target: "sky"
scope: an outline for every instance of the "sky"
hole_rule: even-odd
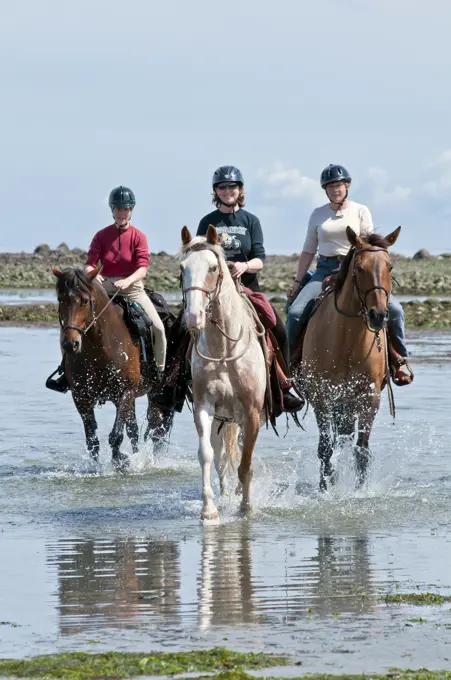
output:
[[[146,233],[151,252],[176,252],[185,223],[194,233],[201,217],[211,210],[211,176],[217,165],[236,164],[244,174],[248,209],[261,219],[268,255],[300,252],[311,210],[326,202],[318,181],[322,168],[332,162],[345,165],[353,177],[350,197],[369,206],[377,231],[385,234],[402,224],[396,250],[409,255],[424,247],[436,254],[451,251],[451,52],[448,48],[451,4],[446,0],[415,4],[406,0],[244,0],[234,3],[218,3],[211,0],[76,0],[1,0],[0,77],[2,96],[0,111],[0,192],[4,216],[0,236],[0,251],[32,251],[39,243],[87,248],[94,233],[111,222],[107,199],[109,190],[120,183],[132,187],[138,200],[132,223]]]

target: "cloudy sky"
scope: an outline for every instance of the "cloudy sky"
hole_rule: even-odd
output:
[[[16,0],[2,3],[0,26],[0,75],[2,86],[0,153],[0,189],[4,217],[0,237],[1,251],[31,250],[41,242],[87,247],[95,231],[110,223],[107,198],[110,189],[121,182],[134,188],[138,202],[134,223],[147,234],[151,251],[175,252],[184,223],[195,231],[200,218],[210,210],[210,180],[214,168],[225,163],[237,164],[246,176],[247,208],[261,218],[268,253],[292,253],[301,249],[309,215],[314,207],[325,202],[317,181],[323,167],[332,161],[346,165],[354,178],[351,197],[370,206],[377,229],[385,234],[400,224],[404,227],[396,250],[410,254],[423,246],[435,253],[451,251],[451,52],[448,47],[451,18],[450,0],[432,0],[418,4],[401,0],[259,0],[219,3],[209,0],[76,0]]]

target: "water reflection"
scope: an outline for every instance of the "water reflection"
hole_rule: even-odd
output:
[[[169,622],[173,624],[178,622],[180,606],[179,595],[179,549],[176,543],[169,541],[138,541],[128,540],[90,540],[77,542],[61,541],[49,562],[57,562],[60,624],[61,633],[67,635],[75,634],[93,625],[134,627],[144,612],[162,616]]]
[[[238,531],[230,531],[226,528],[210,527],[204,527],[198,582],[198,610],[199,616],[198,620],[200,629],[205,630],[217,624],[228,625],[248,623],[254,619],[256,606],[254,599],[254,591],[252,571],[251,541],[249,535],[249,523],[244,522]]]
[[[376,610],[378,605],[375,597],[375,579],[372,571],[368,537],[362,536],[341,536],[301,537],[297,540],[274,537],[274,544],[251,523],[243,522],[239,526],[205,527],[199,537],[181,542],[166,540],[111,540],[61,541],[51,548],[50,562],[57,565],[60,629],[63,635],[72,635],[92,627],[133,627],[142,623],[163,626],[188,626],[203,631],[216,627],[274,623],[299,620],[312,615],[328,617],[338,613],[362,613]]]

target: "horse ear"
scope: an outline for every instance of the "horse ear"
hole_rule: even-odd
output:
[[[192,241],[192,237],[190,232],[187,226],[186,225],[182,228],[181,232],[181,236],[183,245],[187,245]]]
[[[214,245],[214,246],[218,244],[218,234],[216,228],[211,224],[209,224],[206,236],[208,244]]]
[[[348,239],[350,243],[354,248],[359,249],[363,246],[362,242],[360,238],[349,225],[346,229],[346,234]]]
[[[62,273],[60,269],[56,267],[54,267],[53,269],[52,267],[52,272],[56,278],[60,278],[62,274]]]
[[[394,245],[397,240],[401,230],[401,226],[398,227],[398,228],[386,236],[385,239],[388,243],[390,247]]]
[[[86,275],[88,278],[88,279],[92,280],[99,274],[103,267],[103,265],[101,262],[96,268],[88,272]]]

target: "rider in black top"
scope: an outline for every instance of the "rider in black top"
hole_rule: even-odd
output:
[[[227,261],[233,262],[231,273],[233,278],[241,278],[242,284],[253,291],[259,291],[258,274],[263,268],[266,255],[263,242],[263,234],[259,219],[254,215],[243,208],[245,203],[244,184],[243,176],[239,169],[233,166],[222,166],[214,172],[212,183],[213,191],[213,202],[218,209],[201,219],[197,232],[197,236],[204,236],[210,223],[217,229],[221,244],[224,249]],[[288,343],[284,323],[276,313],[277,324],[272,330],[288,367],[289,363]],[[287,390],[284,393],[284,408],[288,411],[292,411],[302,407],[302,402]]]

